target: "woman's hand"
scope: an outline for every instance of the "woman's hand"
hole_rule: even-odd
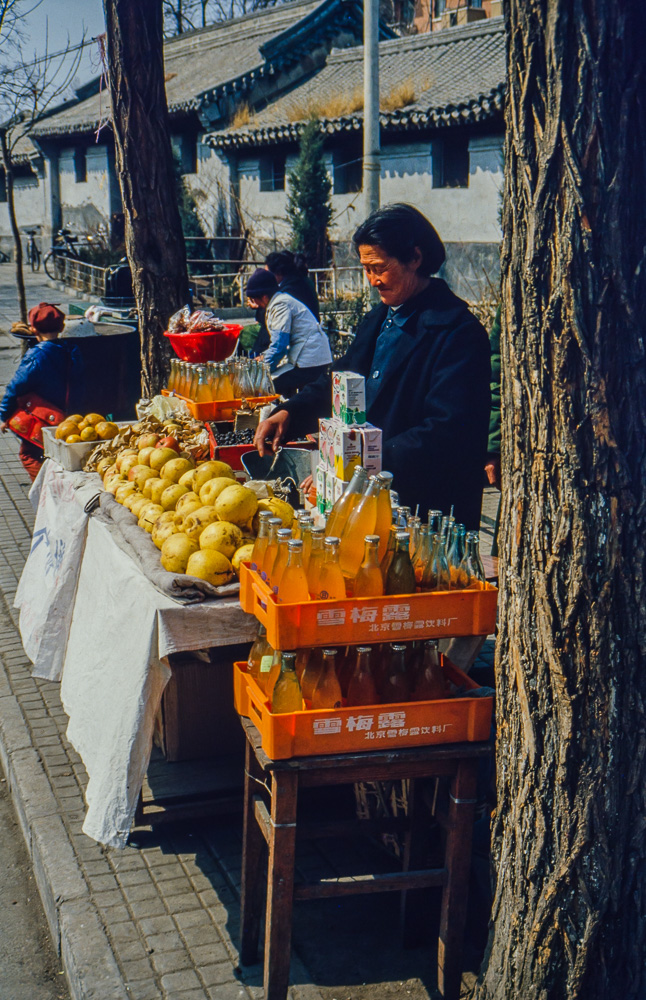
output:
[[[261,457],[271,450],[276,452],[286,439],[290,416],[287,410],[279,410],[258,425],[253,443]]]
[[[4,421],[0,421],[0,432],[2,433],[6,433],[9,429],[8,423]]]

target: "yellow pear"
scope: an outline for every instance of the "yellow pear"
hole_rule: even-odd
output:
[[[160,515],[153,527],[151,534],[152,540],[158,549],[161,549],[163,544],[166,539],[177,533],[177,529],[173,523],[168,521],[163,521],[163,515]]]
[[[189,557],[185,574],[205,580],[215,586],[219,586],[230,582],[234,575],[231,564],[224,554],[208,549],[203,551],[195,552]]]
[[[230,479],[234,479],[233,471],[230,466],[226,463],[215,460],[211,460],[198,465],[193,484],[193,488],[198,494],[202,486],[209,480],[220,477],[225,477]]]
[[[138,518],[140,517],[143,507],[151,502],[140,494],[133,497],[131,504],[129,502],[129,508],[134,515]]]
[[[174,522],[180,531],[184,531],[184,523],[187,517],[202,507],[201,501],[197,500],[198,501],[193,500],[186,504],[180,509],[176,508],[174,514]],[[183,501],[184,497],[181,498]]]
[[[164,513],[163,509],[160,505],[152,503],[142,510],[137,524],[146,531],[151,533],[154,526],[160,514]]]
[[[96,470],[99,475],[103,476],[113,463],[113,460],[111,456],[108,456],[103,458],[98,462]]]
[[[162,447],[156,447],[150,456],[149,463],[151,468],[159,472],[167,462],[178,458],[177,452],[170,448]]]
[[[162,467],[160,474],[164,479],[173,483],[178,483],[181,476],[186,472],[193,471],[194,465],[190,459],[179,457],[168,461]]]
[[[184,573],[190,556],[198,551],[198,543],[183,533],[175,533],[169,537],[162,543],[161,552],[161,563],[164,569],[170,572],[180,574]]]
[[[114,495],[117,502],[123,504],[123,503],[127,496],[136,491],[136,487],[134,483],[125,482],[117,488]]]
[[[123,506],[132,511],[132,506],[139,498],[144,499],[141,495],[139,491],[135,490],[128,494],[123,501]]]
[[[218,517],[214,507],[210,506],[203,506],[184,517],[183,529],[186,534],[197,541],[202,531],[210,524],[218,520]]]
[[[176,505],[176,511],[182,511],[186,505],[196,501],[199,506],[203,506],[197,494],[189,490],[189,491],[181,496]],[[177,485],[182,485],[181,483]]]
[[[189,492],[186,487],[181,486],[175,482],[170,485],[167,485],[166,489],[162,492],[160,499],[161,506],[167,511],[175,510],[178,500],[185,494]],[[168,483],[167,479],[162,481]]]
[[[219,518],[240,525],[245,525],[251,521],[258,507],[258,501],[254,492],[238,484],[234,484],[222,491],[215,501],[215,508]]]
[[[157,478],[155,472],[145,465],[139,465],[128,474],[128,478],[136,484],[138,489],[143,492],[144,484],[150,479]]]
[[[156,448],[152,447],[146,447],[140,449],[138,453],[139,463],[143,465],[150,466],[150,457]]]
[[[239,577],[240,571],[240,564],[243,562],[249,562],[253,551],[254,545],[249,543],[241,546],[237,549],[231,560],[233,568],[237,576]]]
[[[138,457],[138,451],[131,449],[122,449],[118,454],[115,461],[116,466],[119,471],[122,471],[121,467],[123,463],[128,457],[133,456]]]
[[[199,538],[200,549],[212,549],[221,553],[230,559],[242,542],[242,533],[239,527],[233,523],[222,521],[218,521],[208,525],[202,532]]]
[[[119,474],[115,476],[111,477],[107,483],[104,483],[104,490],[110,493],[114,496],[117,490],[123,485],[127,483],[127,480]]]
[[[193,490],[194,483],[193,481],[196,470],[193,467],[180,476],[179,480],[179,484],[186,486],[189,490]]]
[[[205,505],[213,505],[221,493],[227,488],[232,486],[232,479],[225,477],[218,477],[207,480],[198,491],[200,498]]]
[[[154,484],[164,483],[164,489],[168,484],[158,476],[154,476],[147,479],[144,483],[142,490],[143,495],[150,499],[151,497],[151,491]]]

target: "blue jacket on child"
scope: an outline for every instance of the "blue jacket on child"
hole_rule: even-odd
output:
[[[75,399],[80,389],[81,359],[79,350],[67,341],[52,340],[40,342],[28,350],[7,387],[0,408],[0,420],[6,422],[18,408],[17,399],[27,394],[35,394],[54,406],[69,413],[75,410]]]

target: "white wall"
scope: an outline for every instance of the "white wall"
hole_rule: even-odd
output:
[[[106,146],[89,146],[86,153],[87,179],[83,182],[75,182],[74,147],[66,147],[61,150],[59,160],[60,194],[63,224],[74,228],[91,229],[100,225],[108,226],[111,214],[108,166],[108,151]]]
[[[45,221],[45,191],[42,179],[38,175],[24,177],[19,176],[14,179],[14,199],[18,225],[21,231],[28,229],[42,227]],[[11,227],[9,221],[8,208],[6,202],[1,202],[0,207],[0,238],[5,251],[10,252],[12,245]]]

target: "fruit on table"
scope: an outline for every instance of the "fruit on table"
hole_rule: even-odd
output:
[[[150,467],[156,471],[160,471],[164,464],[172,459],[177,458],[177,452],[172,449],[163,447],[156,447],[150,455],[149,463]]]
[[[234,575],[230,561],[221,553],[214,550],[205,550],[193,553],[188,560],[185,573],[190,576],[194,576],[210,583],[215,586],[220,586],[231,581]]]
[[[85,415],[83,419],[86,425],[96,426],[103,422],[106,422],[105,417],[97,413],[90,413]]]
[[[239,578],[240,573],[240,563],[250,561],[254,546],[253,543],[248,543],[240,546],[236,551],[231,560],[234,571]]]
[[[96,471],[102,478],[113,463],[112,457],[106,456],[99,461]]]
[[[66,419],[61,422],[56,428],[55,434],[55,438],[59,440],[64,440],[72,434],[80,436],[80,429],[78,424]]]
[[[141,450],[149,448],[154,448],[158,443],[159,439],[159,435],[153,432],[148,432],[139,436],[137,440],[137,447]]]
[[[226,488],[217,498],[215,502],[215,509],[219,518],[241,526],[250,523],[258,507],[259,502],[254,492],[237,483]]]
[[[86,442],[89,441],[94,441],[98,439],[98,436],[95,427],[92,425],[86,425],[81,431],[80,437],[82,441]]]
[[[147,507],[143,509],[138,521],[139,526],[148,532],[151,533],[157,519],[160,514],[164,513],[163,509],[160,505],[152,503]]]
[[[193,490],[194,486],[194,478],[196,470],[194,467],[180,476],[179,481],[180,485],[184,485],[188,487],[189,490]]]
[[[149,447],[146,447],[139,450],[138,455],[140,464],[150,467],[150,457],[155,449],[154,445]]]
[[[178,483],[181,476],[185,473],[194,470],[194,464],[191,460],[186,458],[175,458],[170,460],[163,465],[161,469],[161,477],[173,483]]]
[[[162,546],[166,539],[177,533],[177,529],[172,521],[164,521],[164,515],[160,515],[153,527],[151,534],[152,540],[156,547],[161,550]]]
[[[168,480],[162,480],[167,483],[165,490],[161,493],[160,502],[165,511],[174,511],[178,500],[185,494],[189,492],[187,488],[175,483],[168,485]]]
[[[235,480],[231,467],[226,463],[214,460],[204,462],[198,466],[194,479],[193,488],[198,494],[203,485],[209,480],[219,477],[224,477]]]
[[[175,508],[177,512],[181,511],[189,504],[196,502],[198,506],[202,506],[200,499],[195,493],[189,490],[188,492],[183,494],[178,501]],[[177,485],[182,485],[181,483]]]
[[[82,443],[83,439],[81,435],[75,434],[71,434],[65,439],[65,443],[70,444],[78,443]]]
[[[174,522],[179,531],[184,531],[184,523],[187,517],[202,507],[201,501],[198,499],[197,501],[192,500],[180,508],[176,507],[174,514]]]
[[[180,444],[176,437],[168,435],[161,438],[158,442],[158,447],[165,447],[175,451],[177,454],[181,449]]]
[[[121,463],[120,468],[120,472],[127,476],[130,470],[139,464],[138,453],[134,453],[126,456]]]
[[[242,543],[242,533],[239,527],[231,522],[218,521],[208,525],[202,532],[199,538],[200,550],[211,549],[221,553],[230,559]]]
[[[146,506],[152,502],[148,500],[140,494],[139,494],[134,496],[132,500],[129,504],[129,508],[134,515],[139,518],[145,505]]]
[[[232,480],[227,477],[216,477],[206,481],[198,491],[200,498],[205,505],[213,505],[221,493],[227,488],[232,486]]]
[[[138,456],[138,452],[134,449],[122,449],[117,456],[115,462],[116,468],[121,472],[121,467],[124,461],[129,457]]]
[[[183,528],[184,532],[190,537],[197,541],[203,530],[210,524],[218,520],[218,516],[214,507],[210,506],[203,506],[184,517]]]
[[[286,528],[291,528],[294,516],[294,508],[288,503],[275,496],[268,499],[262,499],[258,501],[258,513],[261,511],[270,511],[274,517],[279,517],[282,522],[282,526]],[[253,528],[257,531],[255,523]]]
[[[147,480],[144,486],[144,490],[150,484],[149,498],[156,504],[161,504],[161,496],[168,486],[168,481],[160,478],[153,480]]]
[[[128,478],[134,481],[139,491],[143,492],[144,485],[150,478],[157,478],[155,472],[145,465],[136,467],[128,473]]]
[[[154,477],[150,477],[146,479],[142,488],[142,494],[149,499],[151,499],[151,494],[152,486],[155,484],[164,482],[160,476],[154,475]]]
[[[117,476],[113,476],[107,484],[104,484],[104,489],[113,495],[115,495],[117,490],[120,486],[128,482],[124,477],[119,474],[115,475]]]
[[[119,503],[123,503],[126,497],[135,492],[136,488],[134,483],[125,482],[116,489],[115,494],[115,498]]]
[[[119,427],[115,422],[102,421],[94,425],[98,437],[103,440],[108,440],[116,437],[119,432]]]
[[[161,548],[161,563],[164,569],[170,572],[181,574],[185,572],[190,556],[198,551],[198,545],[196,541],[189,537],[184,533],[175,533],[164,541]]]

